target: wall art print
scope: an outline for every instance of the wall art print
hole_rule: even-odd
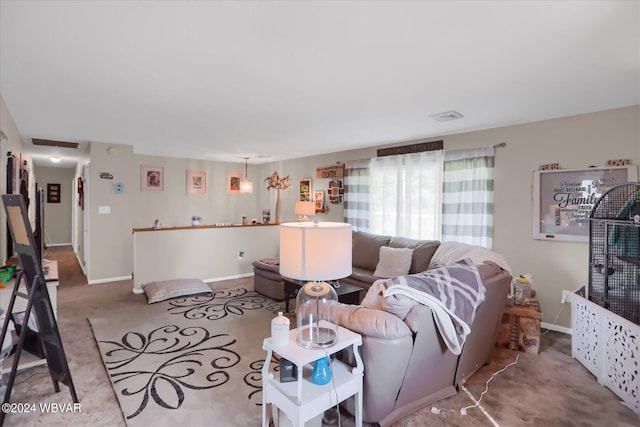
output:
[[[580,242],[588,242],[589,232],[589,216],[594,205],[605,192],[616,185],[637,180],[637,166],[628,165],[620,167],[596,167],[583,169],[535,171],[533,175],[533,186],[534,190],[533,201],[533,233],[535,239]]]
[[[301,179],[299,183],[299,200],[302,201],[311,201],[311,194],[312,182],[311,178],[304,178],[306,179]]]
[[[53,184],[49,183],[48,185],[47,183],[47,203],[60,203],[61,197],[61,184]]]
[[[187,170],[187,194],[196,195],[207,195],[207,172],[203,171]]]
[[[240,184],[243,176],[243,172],[227,172],[227,181],[226,179],[227,194],[241,194]]]
[[[164,168],[155,166],[141,166],[141,191],[164,191]]]

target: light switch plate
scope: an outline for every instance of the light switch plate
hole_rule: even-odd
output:
[[[119,194],[123,193],[124,191],[124,183],[120,182],[117,182],[113,184],[113,189],[114,193]]]

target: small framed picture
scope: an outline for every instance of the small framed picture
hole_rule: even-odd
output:
[[[311,178],[304,178],[306,179],[301,179],[299,185],[299,200],[302,201],[311,201],[311,188],[312,182]]]
[[[261,211],[261,215],[262,223],[265,224],[269,224],[271,221],[271,209],[262,209]]]
[[[61,195],[60,193],[61,185],[59,184],[47,184],[47,203],[60,203],[60,199]]]
[[[199,171],[187,170],[187,194],[198,195],[207,195],[207,171]]]
[[[322,210],[324,207],[324,191],[316,191],[314,192],[314,196],[315,206],[316,210]]]
[[[343,203],[343,196],[344,192],[343,185],[341,180],[330,180],[329,185],[328,192],[329,202],[333,204],[339,204]]]
[[[164,187],[164,168],[160,167],[152,166],[141,166],[141,191],[163,191]]]
[[[227,194],[241,194],[240,188],[240,184],[243,176],[243,172],[227,172],[227,179],[226,183],[227,189]]]

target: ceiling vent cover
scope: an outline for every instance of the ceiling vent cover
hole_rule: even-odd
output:
[[[436,121],[443,122],[462,119],[464,117],[462,114],[455,111],[446,111],[448,112],[444,112],[431,115],[429,117]]]

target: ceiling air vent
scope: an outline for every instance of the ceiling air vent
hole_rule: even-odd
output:
[[[462,114],[455,111],[446,111],[448,112],[444,112],[431,115],[429,117],[436,121],[443,122],[462,119],[464,117]]]
[[[32,138],[32,142],[34,145],[41,146],[55,147],[68,148],[77,149],[80,144],[75,142],[56,141],[54,140],[42,139]]]

